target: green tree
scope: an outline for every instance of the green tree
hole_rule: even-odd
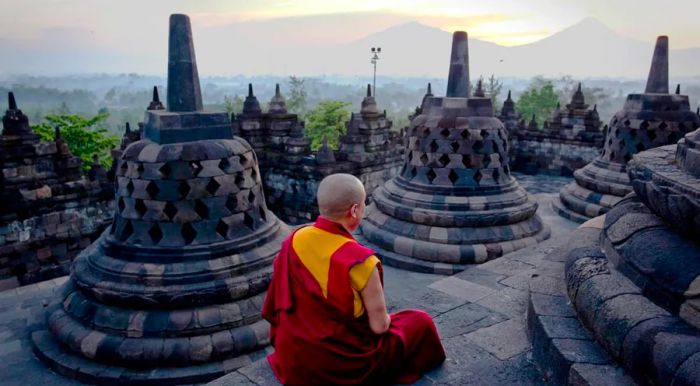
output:
[[[311,146],[312,150],[316,150],[321,147],[324,137],[327,138],[330,147],[337,150],[340,136],[346,131],[345,122],[349,120],[349,113],[346,108],[350,103],[334,100],[323,100],[312,110],[308,112],[306,127],[306,132],[308,136],[312,141]]]
[[[91,168],[93,155],[97,155],[102,166],[106,169],[110,167],[112,162],[109,151],[117,145],[119,140],[117,136],[107,134],[107,129],[102,125],[109,114],[101,113],[91,118],[85,118],[77,114],[53,115],[46,115],[45,121],[33,127],[33,129],[43,140],[50,141],[55,141],[55,132],[58,127],[61,136],[75,156],[81,158],[83,171],[87,171]]]
[[[492,74],[488,79],[483,85],[485,93],[490,97],[492,101],[492,105],[494,106],[494,110],[497,108],[498,98],[501,92],[503,85],[504,84],[500,81]]]
[[[533,85],[521,95],[517,102],[515,107],[524,119],[528,120],[534,114],[540,127],[543,125],[545,120],[548,119],[556,107],[559,97],[555,91],[551,82],[547,82],[540,87]]]
[[[302,119],[306,119],[308,112],[307,99],[308,95],[305,88],[305,79],[294,76],[290,76],[288,81],[290,89],[289,95],[286,99],[286,105],[289,112],[297,114]]]

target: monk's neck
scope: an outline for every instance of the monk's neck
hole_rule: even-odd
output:
[[[323,216],[319,216],[315,225],[323,228],[328,227],[335,227],[339,230],[350,235],[352,234],[352,231],[346,226],[342,220],[334,220]]]

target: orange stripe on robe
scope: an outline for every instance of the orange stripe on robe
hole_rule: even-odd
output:
[[[263,308],[263,316],[271,325],[270,336],[275,352],[267,356],[270,366],[280,382],[286,385],[340,385],[406,383],[416,382],[423,373],[445,361],[445,354],[436,329],[429,315],[421,311],[409,310],[392,314],[390,328],[386,333],[378,335],[372,332],[358,294],[375,265],[382,274],[381,262],[372,260],[375,252],[362,246],[340,225],[319,217],[312,229],[297,230],[285,240],[274,264],[274,273]],[[301,258],[297,252],[306,254]]]

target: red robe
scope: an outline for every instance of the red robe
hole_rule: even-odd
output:
[[[366,311],[360,318],[354,317],[354,296],[350,280],[350,268],[375,254],[372,250],[353,242],[347,242],[332,255],[330,262],[327,297],[324,297],[320,286],[296,254],[292,246],[293,233],[285,240],[275,261],[273,277],[264,303],[262,315],[271,325],[270,336],[275,352],[268,356],[269,364],[280,382],[286,385],[337,385],[408,383],[416,382],[423,373],[443,362],[446,356],[431,316],[422,311],[408,310],[391,314],[391,325],[386,333],[378,335],[371,331]],[[329,232],[353,238],[343,227],[320,217],[314,226]],[[381,276],[381,263],[378,267]]]

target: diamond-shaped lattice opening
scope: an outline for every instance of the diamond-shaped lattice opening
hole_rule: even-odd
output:
[[[458,142],[454,141],[456,142],[452,142],[451,147],[454,153],[458,152],[459,148],[460,147]]]
[[[678,142],[679,133],[675,132],[671,132],[668,137],[668,143],[674,143]]]
[[[617,128],[614,133],[614,134],[617,139],[620,135],[620,131],[619,128]]]
[[[139,217],[143,217],[147,211],[147,207],[145,205],[144,201],[140,199],[136,199],[135,202],[134,207],[136,211],[139,215]]]
[[[248,156],[246,154],[242,154],[241,156],[240,154],[240,164],[244,167],[248,164],[249,160]]]
[[[467,140],[469,137],[470,136],[469,131],[468,129],[463,129],[461,133],[460,134],[462,138],[462,139]]]
[[[252,230],[256,229],[254,228],[255,222],[251,215],[250,217],[249,212],[245,212],[244,215],[244,219],[243,221],[244,225]]]
[[[669,127],[668,126],[666,122],[661,122],[658,127],[660,131],[661,130],[664,130]]]
[[[121,172],[118,174],[123,175],[124,175],[128,169],[128,165],[126,161],[122,161],[120,167]]]
[[[200,218],[204,219],[208,219],[209,217],[209,208],[200,200],[195,200],[194,210]]]
[[[611,160],[615,159],[615,153],[616,152],[612,151],[610,153],[610,158]]]
[[[225,204],[226,208],[232,213],[236,212],[238,204],[236,196],[232,195],[229,195]]]
[[[641,129],[645,130],[649,128],[650,125],[648,121],[646,120],[644,120],[640,125],[640,129]]]
[[[163,234],[162,231],[158,225],[159,224],[154,224],[150,229],[148,232],[149,235],[154,244],[158,244],[161,239],[163,238]]]
[[[132,235],[134,230],[132,225],[131,222],[127,220],[125,225],[121,232],[120,239],[121,241],[125,241]]]
[[[440,164],[444,167],[446,166],[450,163],[450,159],[448,155],[447,154],[443,154],[439,159]]]
[[[482,178],[482,174],[481,171],[477,171],[474,175],[474,180],[478,183],[480,182]]]
[[[216,191],[218,190],[221,185],[213,178],[211,178],[206,187],[206,189],[211,195],[215,195]]]
[[[160,173],[163,178],[168,178],[171,172],[172,171],[170,165],[169,167],[169,163],[166,163],[160,167],[159,170]]]
[[[422,153],[420,160],[423,165],[426,165],[428,163],[429,159],[429,158],[426,153]]]
[[[624,126],[629,127],[631,123],[630,120],[626,120],[623,122]]]
[[[249,192],[248,196],[248,200],[251,204],[255,202],[256,196],[252,189]]]
[[[476,141],[473,145],[473,149],[476,151],[481,151],[484,145],[484,141],[478,140],[480,141]]]
[[[416,177],[417,173],[417,169],[416,167],[412,167],[410,173],[412,178]]]
[[[130,195],[132,195],[134,190],[134,185],[132,180],[129,180],[126,187],[127,193]]]
[[[184,240],[187,245],[191,244],[193,242],[197,235],[197,233],[193,226],[189,223],[185,223],[182,228],[181,233],[182,236]]]
[[[181,181],[183,182],[180,182],[177,188],[178,193],[179,193],[182,199],[186,198],[189,193],[191,189],[187,182],[185,181]]]
[[[139,163],[137,168],[137,172],[140,177],[143,174],[144,168],[143,164]]]
[[[409,162],[412,161],[413,157],[413,153],[414,152],[410,151],[408,153],[408,160]]]
[[[267,217],[265,209],[261,206],[260,205],[259,210],[260,218],[262,222],[266,222],[267,221]]]
[[[483,129],[480,132],[480,134],[482,138],[486,138],[489,134],[487,130]]]
[[[650,141],[654,141],[656,139],[656,135],[655,131],[651,130],[653,131],[649,131],[648,134],[647,134]]]
[[[243,183],[244,185],[245,179],[243,173],[237,173],[235,179],[234,183],[240,188],[242,188]]]
[[[447,128],[443,128],[440,133],[441,136],[447,138],[450,134],[450,130]]]
[[[467,168],[472,168],[471,157],[470,155],[462,155],[462,164]]]
[[[453,168],[448,175],[449,180],[453,183],[451,184],[455,184],[459,178],[459,176],[455,171]]]
[[[499,181],[500,176],[500,172],[499,169],[493,169],[492,173],[492,177],[494,181]]]
[[[437,176],[433,169],[431,168],[426,174],[427,177],[429,181],[430,182],[432,183],[433,181]]]
[[[123,198],[121,196],[118,201],[118,205],[119,213],[123,212],[125,208],[125,203]]]
[[[426,137],[430,136],[431,132],[429,127],[428,129],[427,127],[425,128],[423,133],[424,137]]]
[[[227,237],[228,233],[228,226],[223,220],[219,220],[216,227],[216,232],[221,236],[225,238]]]
[[[147,185],[146,190],[149,195],[149,197],[154,198],[156,197],[160,190],[157,185],[156,182],[152,181]]]
[[[198,174],[202,169],[202,167],[199,161],[191,161],[189,164],[190,169],[193,176],[196,177]]]
[[[220,169],[225,172],[227,171],[230,166],[230,163],[228,159],[226,158],[222,158],[218,165],[219,169]]]
[[[439,146],[435,140],[432,140],[429,146],[431,152],[436,152],[438,150]]]
[[[169,202],[167,202],[163,210],[163,211],[166,215],[171,220],[174,218],[178,211],[176,207],[173,203]]]

